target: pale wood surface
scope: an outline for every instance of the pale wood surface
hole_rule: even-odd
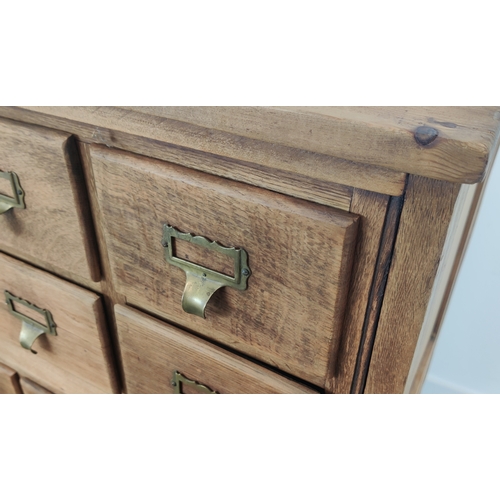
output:
[[[330,392],[341,393],[346,393],[350,392],[360,346],[369,297],[373,279],[375,265],[377,261],[378,251],[389,199],[388,196],[355,189],[353,196],[351,211],[360,216],[357,242],[352,274],[352,279],[346,311],[346,318],[344,324],[338,359],[336,364],[337,372],[331,380]]]
[[[93,248],[93,237],[85,215],[88,209],[84,202],[85,185],[74,156],[74,146],[72,138],[66,133],[29,125],[23,125],[0,119],[0,171],[14,171],[18,176],[25,195],[26,209],[12,209],[0,216],[0,248],[25,260],[36,260],[36,264],[52,269],[75,274],[92,281],[99,281],[99,266]]]
[[[91,147],[92,161],[105,236],[112,267],[113,281],[118,293],[125,295],[128,303],[149,311],[322,387],[335,359],[344,313],[355,241],[358,216],[327,207],[295,199],[165,163],[110,151],[101,147]],[[207,305],[206,319],[187,314],[181,309],[181,299],[185,283],[185,273],[164,261],[164,250],[160,243],[164,222],[182,231],[202,236],[228,246],[242,247],[248,252],[251,274],[246,292],[226,287],[217,292]]]
[[[83,107],[25,107],[28,109],[152,138],[169,142],[210,152],[236,158],[243,154],[237,140],[245,139],[322,154],[396,171],[456,182],[476,183],[480,180],[491,163],[490,152],[495,152],[498,145],[500,107],[170,107]],[[418,126],[433,127],[438,133],[437,139],[427,146],[420,146],[413,136]],[[257,148],[253,148],[250,161],[256,161]],[[362,188],[367,187],[354,184],[352,180],[340,183]]]
[[[97,295],[1,254],[0,255],[0,294],[5,290],[40,307],[50,311],[57,326],[57,336],[43,335],[35,341],[34,349],[39,353],[35,355],[20,346],[19,338],[22,322],[10,314],[4,300],[0,300],[0,360],[13,368],[21,375],[29,378],[55,393],[105,393],[116,392],[116,383],[113,366],[110,360],[109,340],[105,328],[104,317],[101,300]]]
[[[23,377],[20,378],[20,383],[22,391],[25,394],[52,394],[52,393],[43,387],[37,384],[31,380]]]
[[[19,382],[19,377],[17,373],[12,369],[4,364],[0,363],[0,394],[22,394],[21,388]]]
[[[54,123],[50,117],[63,118],[59,123],[61,129],[69,130],[72,125],[84,124],[93,126],[83,137],[74,129],[83,140],[102,143],[110,147],[119,147],[149,156],[154,156],[190,167],[254,184],[288,193],[289,188],[297,193],[309,193],[309,197],[320,196],[327,198],[339,191],[332,183],[380,192],[393,195],[401,195],[404,185],[404,174],[385,168],[323,154],[313,150],[298,149],[295,143],[290,146],[263,141],[214,129],[209,129],[181,121],[168,119],[145,110],[141,112],[115,107],[29,107],[25,108],[0,108],[0,115],[26,120],[36,120],[36,116],[23,114],[34,110],[39,114],[41,122]],[[144,150],[137,141],[138,136],[152,140]],[[318,193],[308,189],[313,186],[319,187]],[[164,146],[175,146],[169,152]],[[202,151],[203,157],[198,156]],[[173,156],[168,158],[165,154]]]
[[[115,310],[124,366],[127,393],[174,393],[171,383],[174,371],[178,371],[188,378],[206,386],[219,393],[243,394],[284,393],[313,394],[317,391],[289,380],[269,370],[186,333],[179,329],[126,307],[116,306]]]
[[[373,350],[365,389],[365,393],[403,393],[430,296],[450,221],[461,185],[410,176],[386,289]]]

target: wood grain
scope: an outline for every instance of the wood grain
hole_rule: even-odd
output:
[[[92,281],[98,281],[100,276],[99,266],[95,255],[92,232],[84,212],[88,212],[88,205],[85,205],[85,189],[78,163],[73,156],[74,150],[73,139],[66,133],[29,125],[23,125],[5,120],[0,120],[0,171],[16,171],[25,194],[26,209],[13,209],[0,216],[0,249],[29,261],[33,259],[43,267],[75,274]]]
[[[174,107],[132,107],[123,108],[101,107],[26,107],[28,109],[80,121],[107,128],[145,136],[168,142],[225,156],[253,161],[260,155],[263,160],[268,153],[262,155],[265,143],[336,157],[371,166],[376,170],[381,167],[388,169],[387,178],[391,171],[404,172],[454,182],[474,183],[479,181],[491,164],[498,145],[500,112],[500,107]],[[427,146],[421,146],[414,138],[418,126],[426,126],[437,130],[437,138]],[[255,141],[250,149],[251,158],[243,158],[248,142],[241,149],[240,141]],[[340,183],[365,189],[369,188],[353,183],[352,177]],[[380,191],[386,194],[400,194]]]
[[[20,378],[20,383],[22,391],[25,394],[52,394],[51,392],[47,390],[43,387],[28,379],[23,377]]]
[[[386,216],[382,232],[378,254],[374,269],[373,279],[368,299],[368,306],[364,320],[360,345],[351,387],[351,393],[363,393],[365,385],[381,310],[391,262],[393,255],[395,240],[397,234],[403,201],[403,197],[391,197],[388,204]]]
[[[10,314],[4,300],[0,301],[0,361],[9,365],[21,375],[31,379],[55,393],[105,393],[116,392],[117,385],[110,357],[109,341],[105,327],[101,300],[97,295],[38,270],[4,255],[0,254],[0,294],[7,290],[14,295],[50,311],[57,326],[57,336],[43,335],[36,340],[36,355],[20,346],[19,338],[22,322]]]
[[[127,302],[187,328],[322,387],[335,359],[344,313],[355,241],[358,216],[186,169],[174,165],[110,151],[101,147],[91,147],[91,155],[103,225],[116,290],[127,298]],[[248,251],[251,274],[247,291],[240,291],[227,287],[218,291],[208,304],[206,319],[187,314],[180,308],[186,273],[166,263],[160,241],[165,223],[187,232],[214,240],[225,246],[241,247]],[[216,267],[207,262],[206,267]]]
[[[410,176],[386,289],[378,326],[365,389],[365,393],[403,393],[430,296],[451,217],[461,185]]]
[[[365,318],[378,252],[388,204],[390,197],[383,195],[360,190],[354,190],[351,208],[351,212],[360,215],[359,228],[353,267],[351,285],[346,310],[346,314],[339,351],[339,356],[336,363],[337,371],[330,380],[330,384],[327,388],[328,392],[343,393],[350,393],[361,342]]]
[[[118,148],[116,141],[120,141],[124,133],[131,137],[140,137],[159,142],[162,148],[148,147],[146,152],[133,149],[136,140],[124,145],[123,149],[153,156],[169,145],[189,151],[192,157],[195,152],[202,152],[209,162],[207,166],[202,160],[189,163],[182,161],[178,162],[186,166],[252,183],[256,181],[264,188],[284,190],[292,187],[297,192],[307,192],[308,183],[320,187],[318,195],[322,196],[333,183],[395,195],[400,195],[404,186],[404,174],[389,169],[323,154],[315,151],[258,140],[213,129],[209,129],[181,121],[168,119],[155,114],[114,107],[33,107],[24,109],[0,108],[0,113],[6,116],[13,116],[23,120],[36,119],[33,114],[27,115],[21,112],[35,111],[43,114],[41,119],[48,121],[51,117],[63,118],[59,127],[68,131],[71,125],[84,124],[93,126],[90,140]],[[217,162],[228,158],[233,166],[233,172]],[[176,162],[173,158],[159,157],[163,159]],[[302,178],[305,182],[304,189],[300,188]],[[217,156],[211,162],[210,156]],[[315,196],[314,190],[309,196]],[[84,140],[89,140],[87,134]]]
[[[19,382],[19,378],[17,373],[12,369],[5,365],[0,362],[0,394],[21,394],[22,392]]]
[[[127,393],[174,393],[171,383],[174,371],[178,371],[188,378],[202,384],[219,393],[245,394],[284,393],[311,394],[318,392],[305,386],[289,380],[269,370],[186,333],[179,329],[126,307],[116,306],[115,311],[124,366]]]

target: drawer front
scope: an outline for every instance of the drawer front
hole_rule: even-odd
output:
[[[101,299],[95,294],[4,255],[0,253],[0,293],[2,297],[0,304],[0,361],[15,369],[19,374],[32,380],[54,393],[107,393],[116,392],[117,386],[112,364]],[[27,346],[33,341],[31,348],[36,354],[21,345],[21,338]],[[12,314],[11,307],[17,314]],[[39,312],[44,310],[51,314]],[[56,326],[47,329],[52,324]],[[37,336],[45,328],[44,332]]]
[[[128,393],[221,393],[243,394],[286,393],[313,394],[317,392],[274,373],[269,370],[237,356],[174,327],[123,306],[114,306],[125,377],[125,382]]]
[[[21,394],[22,392],[21,388],[18,374],[11,368],[1,363],[0,364],[0,394]]]
[[[114,283],[118,291],[132,304],[319,386],[324,388],[325,378],[331,375],[341,330],[357,229],[357,216],[337,210],[159,161],[93,147],[92,162]],[[208,248],[177,238],[173,239],[173,256],[228,275],[236,271],[232,258],[221,254],[221,246],[243,248],[248,256],[246,290],[224,285],[208,300],[204,318],[186,312],[181,304],[188,274],[165,259],[172,247],[162,248],[165,226],[201,237],[196,242],[217,241]],[[200,299],[188,290],[190,298]]]
[[[0,120],[0,194],[4,195],[0,200],[0,234],[0,249],[54,272],[71,273],[93,281],[99,281],[100,273],[93,244],[93,237],[89,225],[89,211],[85,195],[86,190],[73,140],[68,134],[38,127]],[[19,206],[8,209],[8,199],[24,202],[24,208]]]

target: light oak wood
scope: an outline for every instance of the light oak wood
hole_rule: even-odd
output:
[[[174,165],[110,151],[101,147],[91,147],[92,161],[105,238],[112,267],[113,281],[118,293],[125,295],[128,303],[151,312],[322,387],[335,359],[344,314],[356,234],[358,216],[186,169]],[[166,262],[161,244],[162,228],[165,223],[183,231],[218,241],[221,245],[242,247],[248,252],[251,274],[246,292],[224,287],[208,303],[205,319],[185,313],[180,306],[186,278],[184,272]],[[189,260],[198,260],[194,253],[187,256]],[[213,262],[205,262],[207,267],[214,268]]]
[[[25,107],[28,109],[88,123],[98,126],[161,140],[167,137],[175,144],[235,158],[245,155],[238,143],[243,139],[265,143],[332,156],[371,166],[374,170],[383,167],[390,171],[404,172],[454,182],[474,183],[479,181],[491,164],[490,155],[498,146],[500,107],[172,107],[83,107]],[[437,139],[423,147],[415,140],[414,133],[419,126],[429,126],[438,132]],[[239,158],[253,161],[260,154],[256,143],[251,150],[252,158]],[[352,179],[340,183],[366,189],[368,187],[355,184]],[[400,194],[380,191],[389,194]]]
[[[25,193],[26,209],[12,209],[0,216],[0,248],[25,260],[35,260],[36,264],[51,270],[71,273],[92,281],[98,281],[100,276],[99,266],[95,255],[92,229],[88,224],[88,206],[85,201],[85,188],[75,152],[74,140],[66,133],[29,125],[24,125],[0,119],[0,170],[16,172]]]
[[[403,393],[430,296],[448,228],[461,185],[418,177],[410,176],[389,275],[378,326],[365,389],[365,393]]]
[[[219,158],[227,158],[241,162],[234,174],[225,169],[229,176],[238,175],[242,181],[248,176],[251,181],[259,177],[259,173],[245,168],[247,163],[260,165],[267,168],[261,174],[261,179],[258,185],[272,189],[273,185],[286,190],[287,182],[277,182],[276,174],[293,179],[297,176],[298,185],[302,180],[321,186],[324,182],[323,192],[327,189],[329,184],[334,183],[400,196],[404,186],[404,174],[385,168],[323,154],[315,150],[299,149],[296,144],[286,145],[253,139],[245,136],[207,128],[181,121],[173,120],[160,116],[161,110],[151,114],[147,108],[142,112],[116,107],[24,107],[26,111],[36,111],[48,119],[52,116],[69,120],[73,123],[84,123],[93,126],[93,140],[111,146],[117,147],[115,140],[120,140],[118,133],[125,133],[131,136],[146,138],[194,151],[203,152],[210,162],[210,155],[215,155]],[[219,166],[216,160],[205,166],[203,161],[188,163],[181,161],[183,165],[225,176],[223,165]],[[18,111],[1,107],[0,112],[8,116],[19,116]],[[61,122],[61,128],[69,130],[67,122]],[[271,176],[270,185],[267,185],[267,171]],[[262,108],[263,116],[266,112],[266,108]],[[202,108],[209,112],[210,108]],[[176,160],[161,157],[171,161]],[[123,149],[130,149],[129,145]],[[149,151],[156,151],[150,147]]]
[[[331,379],[331,385],[328,392],[347,393],[351,392],[351,387],[357,363],[358,352],[362,343],[363,328],[367,312],[367,306],[374,277],[374,271],[377,260],[382,232],[390,197],[383,195],[355,189],[353,196],[351,211],[360,216],[358,235],[352,274],[352,281],[346,309],[346,315],[338,359],[336,365],[337,371]]]
[[[22,392],[19,382],[19,378],[17,373],[12,369],[5,365],[0,362],[0,394],[21,394]]]
[[[122,306],[116,306],[115,312],[123,358],[127,393],[174,393],[174,388],[171,383],[174,371],[178,371],[184,376],[206,386],[219,393],[245,394],[284,393],[313,394],[317,391],[287,379],[269,370],[186,333],[179,329]]]
[[[20,383],[22,390],[23,394],[52,394],[52,393],[43,387],[28,379],[23,377],[20,378]]]
[[[97,295],[38,270],[4,255],[0,254],[0,294],[7,290],[12,294],[51,312],[57,327],[58,336],[42,335],[35,342],[36,355],[21,347],[19,338],[22,322],[8,312],[7,305],[3,299],[0,303],[0,361],[6,363],[20,374],[38,383],[54,393],[105,393],[116,392],[117,388],[113,366],[110,359],[109,339],[105,330],[104,318],[101,300]],[[33,311],[32,319],[38,319]]]

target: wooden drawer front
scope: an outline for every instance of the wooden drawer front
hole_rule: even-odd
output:
[[[181,382],[180,389],[182,393],[203,393],[208,390],[220,393],[246,394],[269,393],[286,393],[313,394],[317,392],[307,387],[289,380],[269,370],[237,356],[172,326],[126,307],[117,305],[115,311],[121,352],[125,376],[125,382],[128,393],[173,393],[177,390],[172,384],[175,372],[198,384],[202,384],[205,388]]]
[[[52,272],[71,273],[93,281],[100,280],[100,273],[92,243],[92,235],[87,226],[89,211],[85,198],[85,184],[79,168],[74,142],[68,134],[33,126],[23,125],[0,120],[0,172],[14,172],[18,177],[20,186],[24,192],[25,209],[13,208],[0,215],[0,249],[29,261]],[[0,179],[0,193],[12,197],[12,189],[8,179]]]
[[[104,318],[101,300],[96,294],[87,291],[4,255],[0,254],[0,293],[2,297],[0,304],[0,360],[20,373],[54,393],[108,393],[116,391],[116,384],[110,356],[110,349],[104,325]],[[18,297],[50,312],[56,326],[56,336],[45,334],[36,339],[33,345],[34,354],[20,345],[20,333],[24,322],[10,313],[4,294],[5,290]],[[43,324],[44,318],[16,301],[14,309]]]
[[[357,216],[337,210],[159,161],[93,147],[92,162],[114,283],[119,293],[126,295],[127,302],[156,314],[321,387],[331,372],[341,329],[357,226]],[[222,287],[208,302],[205,319],[185,312],[180,304],[187,278],[184,271],[166,262],[161,242],[164,223],[181,231],[204,237],[227,247],[240,247],[247,251],[251,273],[246,291]],[[197,253],[200,247],[175,239],[176,256],[228,274],[228,270],[216,252]]]
[[[18,374],[11,368],[7,366],[0,363],[0,394],[18,394],[22,393],[20,385],[19,378]]]

